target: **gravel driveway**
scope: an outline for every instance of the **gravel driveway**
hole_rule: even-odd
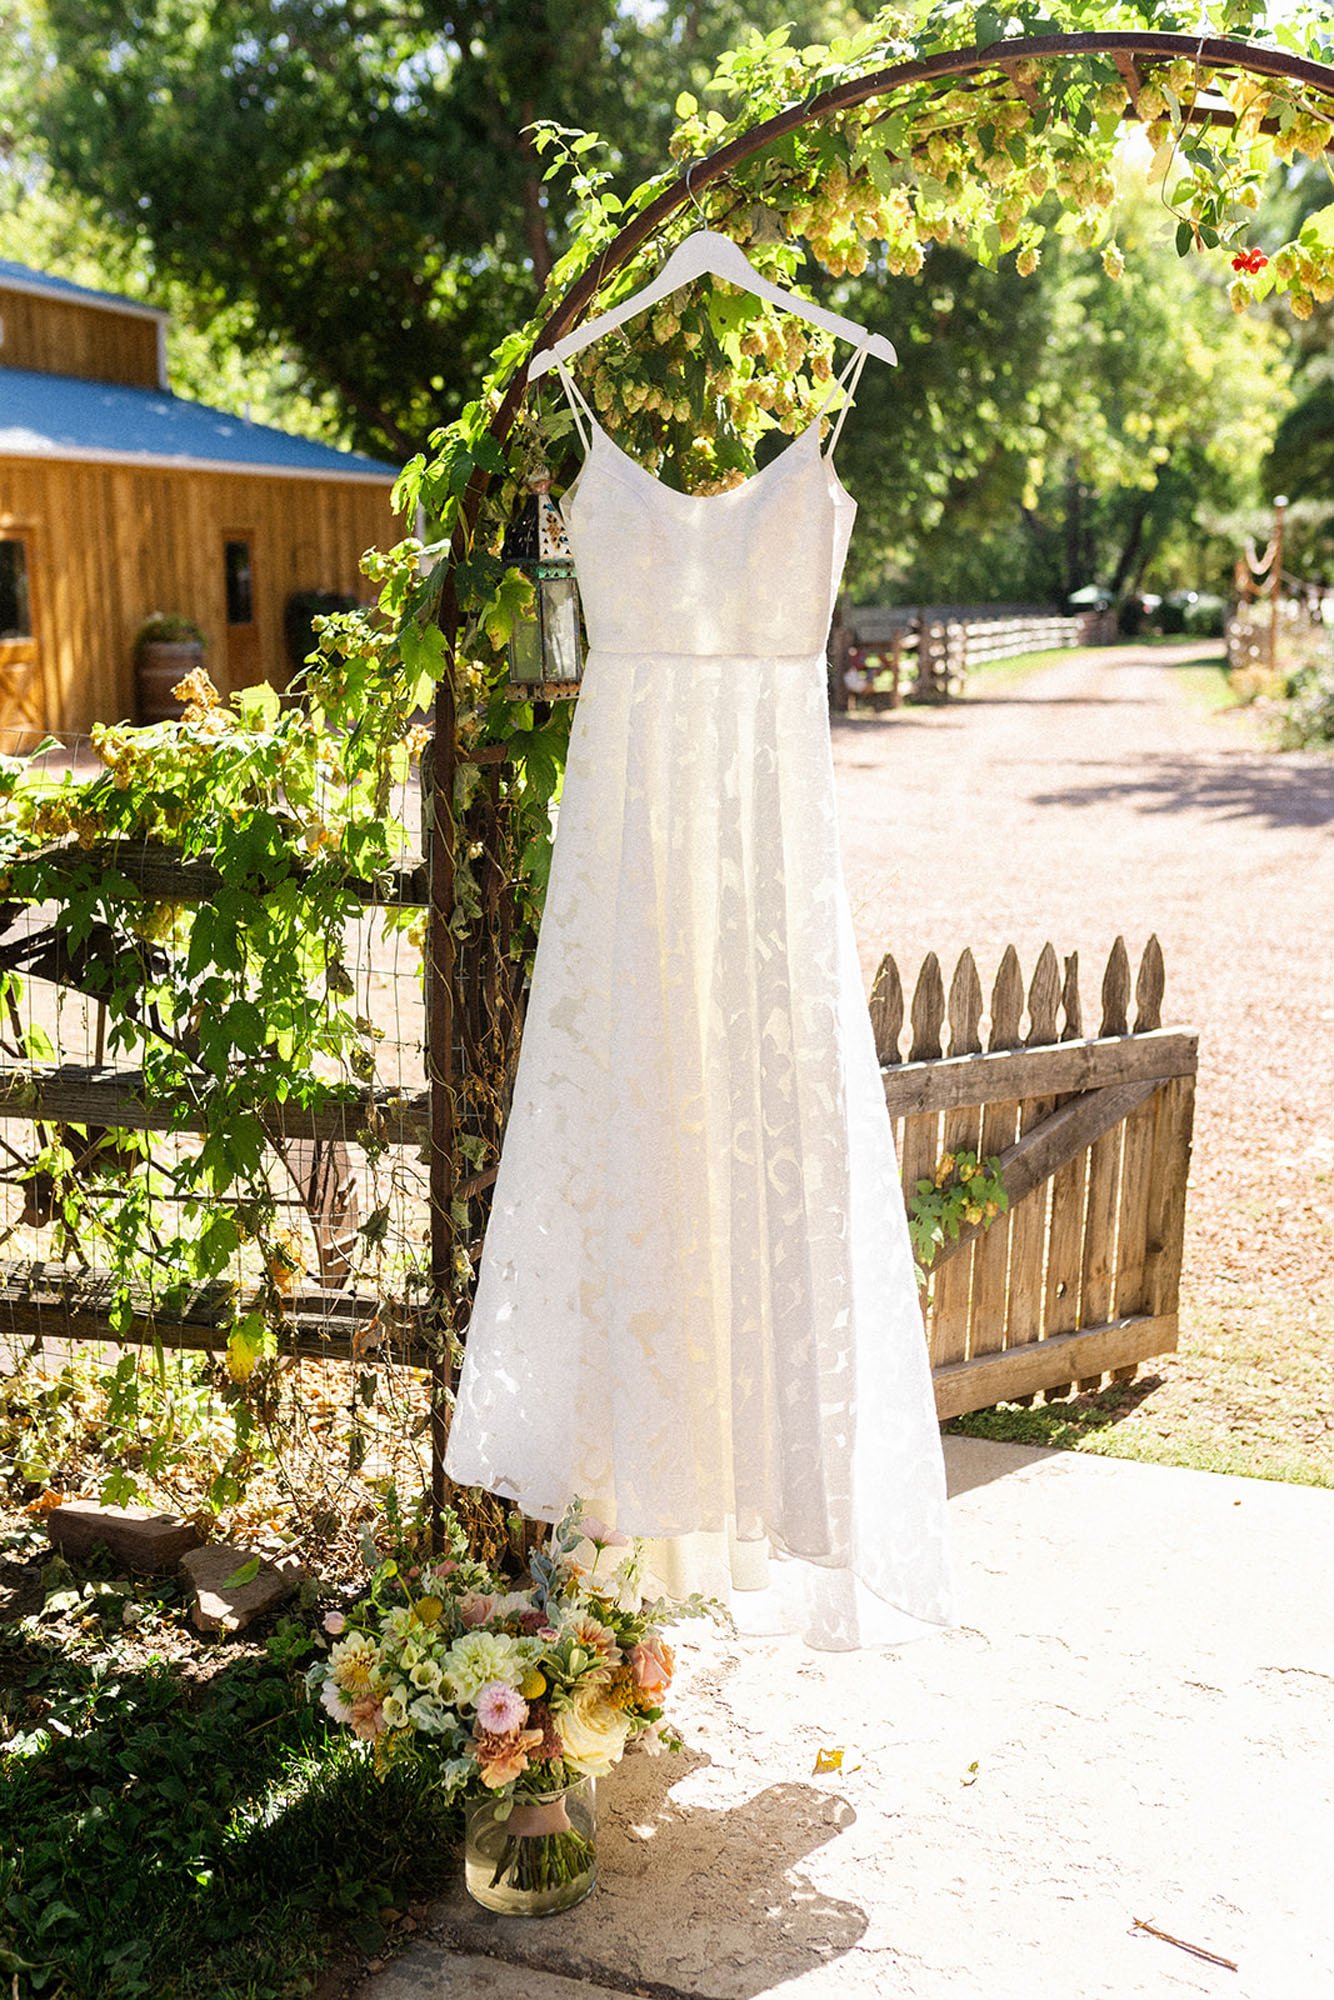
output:
[[[1124,933],[1134,962],[1150,932],[1159,934],[1168,973],[1164,1023],[1200,1029],[1201,1065],[1183,1285],[1182,1353],[1146,1369],[1164,1380],[1123,1422],[1138,1434],[1133,1454],[1334,1481],[1334,980],[1334,760],[1269,751],[1248,712],[1211,709],[1198,693],[1200,645],[1116,646],[1071,656],[1033,674],[952,707],[836,720],[834,738],[846,871],[868,981],[883,950],[893,950],[907,981],[932,948],[945,968],[970,944],[987,987],[1006,943],[1015,943],[1027,978],[1044,941],[1080,955],[1086,1026],[1112,940]]]

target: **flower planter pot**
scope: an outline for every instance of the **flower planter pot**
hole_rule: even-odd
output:
[[[173,697],[171,690],[204,661],[204,646],[198,641],[156,641],[141,642],[135,653],[135,706],[137,722],[144,725],[179,719],[183,713],[183,705]]]
[[[486,1909],[505,1915],[534,1916],[554,1914],[572,1907],[589,1895],[596,1882],[596,1817],[594,1780],[587,1778],[558,1793],[519,1796],[506,1817],[501,1818],[502,1802],[490,1797],[471,1803],[466,1810],[465,1885],[470,1896]]]

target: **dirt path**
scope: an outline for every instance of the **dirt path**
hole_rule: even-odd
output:
[[[882,951],[891,948],[908,978],[933,948],[947,971],[965,944],[974,947],[985,987],[1007,942],[1016,944],[1027,978],[1043,942],[1080,953],[1086,1017],[1094,1011],[1106,953],[1119,932],[1136,959],[1150,931],[1159,934],[1168,971],[1164,1022],[1197,1026],[1201,1035],[1200,1095],[1188,1217],[1181,1356],[1151,1367],[1165,1382],[1136,1407],[1114,1449],[1199,1463],[1334,1480],[1334,761],[1268,752],[1246,713],[1209,711],[1175,669],[1201,653],[1199,647],[1117,647],[1080,655],[955,707],[837,721],[834,739],[849,890],[868,979]]]

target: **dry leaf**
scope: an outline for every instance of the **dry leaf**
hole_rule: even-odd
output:
[[[861,1752],[851,1745],[823,1747],[817,1752],[813,1775],[819,1775],[841,1772],[847,1773],[860,1769],[862,1762]]]

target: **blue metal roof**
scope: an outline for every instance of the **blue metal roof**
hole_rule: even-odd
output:
[[[0,452],[1,456],[141,463],[187,469],[257,470],[277,475],[393,479],[398,467],[249,421],[164,391],[0,367]]]
[[[163,310],[118,294],[84,286],[10,260],[0,259],[0,287],[8,281],[24,289],[45,292],[55,296],[109,307],[126,309],[160,318],[168,317]]]

